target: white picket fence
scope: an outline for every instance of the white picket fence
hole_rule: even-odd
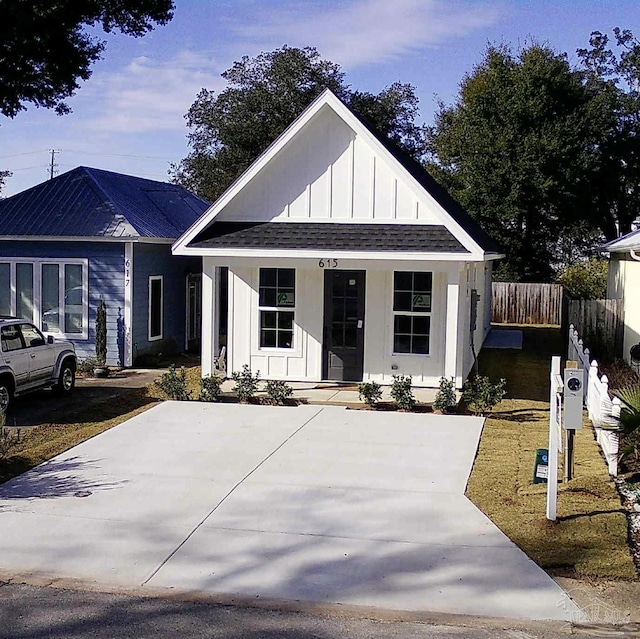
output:
[[[597,441],[601,447],[607,461],[609,473],[615,477],[618,472],[619,434],[618,428],[622,401],[616,397],[611,400],[607,376],[599,374],[598,364],[596,360],[590,360],[589,349],[585,347],[573,325],[569,326],[569,336],[568,360],[577,361],[580,368],[585,369],[584,402],[590,419],[595,429]]]

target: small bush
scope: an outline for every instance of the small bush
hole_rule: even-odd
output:
[[[94,370],[98,365],[97,359],[94,357],[88,357],[83,360],[79,360],[77,363],[77,372],[85,374],[92,374]]]
[[[270,380],[266,382],[265,388],[269,401],[273,405],[277,405],[281,406],[285,404],[286,400],[290,398],[294,390],[284,381],[280,380]]]
[[[570,297],[574,299],[602,299],[606,297],[607,282],[608,274],[608,261],[597,258],[592,258],[587,261],[574,264],[567,267],[557,280],[565,287]]]
[[[18,447],[21,442],[21,433],[20,429],[13,431],[5,427],[6,420],[6,416],[4,412],[0,410],[0,460],[4,459],[8,456]]]
[[[447,412],[455,408],[457,404],[457,400],[454,383],[454,380],[441,377],[439,383],[439,389],[434,399],[433,408],[443,412]]]
[[[488,415],[492,410],[504,397],[506,390],[506,381],[503,377],[497,383],[492,383],[488,377],[484,376],[476,376],[467,380],[464,386],[462,396],[463,400],[473,413],[477,415]]]
[[[95,330],[95,343],[96,359],[99,367],[103,367],[106,365],[107,353],[107,313],[105,300],[101,297],[96,311]]]
[[[412,376],[393,375],[393,381],[391,387],[390,393],[397,408],[404,410],[412,410],[416,402],[415,398],[411,389],[412,381]]]
[[[243,371],[234,371],[232,374],[232,378],[235,383],[233,390],[236,394],[240,402],[247,403],[253,398],[258,390],[259,378],[259,370],[254,375],[248,365],[244,364],[242,370]]]
[[[191,393],[187,387],[186,373],[184,367],[178,369],[172,364],[167,372],[164,373],[156,384],[165,394],[170,399],[178,401],[187,401],[191,399]]]
[[[359,384],[358,388],[360,401],[362,401],[368,406],[372,407],[382,398],[382,392],[380,384],[373,382],[364,382]]]
[[[223,380],[223,378],[215,376],[207,376],[200,379],[200,393],[199,397],[200,401],[209,402],[218,402],[221,391],[221,387]]]

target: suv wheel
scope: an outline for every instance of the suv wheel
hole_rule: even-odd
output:
[[[0,410],[6,413],[11,403],[13,394],[13,390],[12,386],[9,381],[5,378],[0,378]]]
[[[55,385],[54,390],[58,395],[66,395],[71,393],[75,386],[75,367],[69,362],[65,360],[62,365],[59,375],[57,384]]]

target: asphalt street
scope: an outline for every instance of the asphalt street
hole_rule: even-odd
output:
[[[127,638],[146,639],[193,638],[234,639],[383,639],[564,639],[571,636],[571,627],[564,623],[493,621],[468,618],[464,620],[444,619],[415,620],[394,615],[386,618],[380,613],[355,612],[338,606],[317,611],[234,605],[224,605],[213,601],[155,597],[74,590],[0,582],[0,639],[123,639]],[[580,635],[586,637],[619,636],[639,636],[617,629],[580,629]]]

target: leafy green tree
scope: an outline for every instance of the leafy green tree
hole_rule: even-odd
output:
[[[601,132],[614,117],[602,103],[597,90],[586,83],[583,72],[571,68],[564,54],[558,54],[546,46],[533,44],[515,54],[507,46],[489,46],[483,60],[462,80],[457,100],[453,106],[441,105],[434,125],[429,131],[430,170],[503,246],[507,256],[501,267],[502,278],[529,281],[551,281],[556,266],[573,259],[582,248],[581,243],[598,237],[599,231],[590,205],[592,189],[589,179],[594,170],[593,148],[600,142]]]
[[[631,231],[631,225],[640,213],[640,42],[631,31],[615,28],[613,32],[618,54],[609,48],[609,36],[596,31],[591,34],[589,49],[578,49],[578,54],[585,70],[588,84],[598,93],[600,101],[615,118],[606,120],[602,137],[594,152],[597,157],[597,168],[592,179],[593,189],[592,207],[599,217],[602,229],[608,240]]]
[[[186,115],[191,151],[186,158],[172,168],[172,179],[211,201],[215,200],[320,93],[327,87],[379,130],[393,139],[417,158],[424,153],[424,137],[422,128],[416,125],[417,99],[412,86],[395,82],[377,95],[349,90],[339,65],[321,58],[316,49],[309,47],[303,49],[285,46],[270,52],[264,52],[254,58],[245,56],[222,74],[229,85],[219,93],[203,88]]]
[[[12,173],[11,171],[4,170],[0,170],[0,198],[2,198],[2,193],[4,189],[5,183],[7,178],[11,177]]]
[[[63,100],[73,95],[79,86],[79,80],[87,80],[91,74],[90,66],[99,59],[106,46],[105,42],[88,34],[84,28],[100,25],[106,34],[116,31],[136,37],[142,36],[154,28],[155,24],[165,25],[173,16],[173,0],[62,0],[10,0],[0,3],[0,112],[7,117],[14,117],[30,103],[40,107],[54,108],[59,115],[71,112]]]
[[[558,278],[558,282],[566,288],[570,297],[574,299],[604,299],[606,296],[608,272],[608,261],[596,258],[592,258],[587,261],[575,263],[567,267]]]

